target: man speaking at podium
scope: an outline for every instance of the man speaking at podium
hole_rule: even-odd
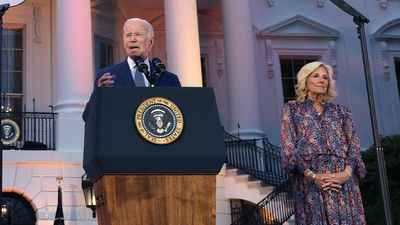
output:
[[[177,75],[164,70],[165,66],[159,63],[162,62],[153,59],[153,64],[150,63],[148,56],[152,48],[154,41],[154,33],[152,25],[148,21],[138,18],[131,18],[124,23],[123,30],[123,43],[125,51],[127,55],[127,59],[120,63],[103,69],[96,74],[95,87],[118,86],[136,86],[140,87],[157,86],[173,86],[180,87],[181,85]],[[83,120],[86,121],[95,94],[94,90],[87,104],[82,116]],[[161,72],[157,73],[150,73],[150,71],[157,70],[159,65],[164,66]]]

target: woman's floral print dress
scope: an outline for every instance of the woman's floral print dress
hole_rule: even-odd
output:
[[[289,101],[282,107],[281,122],[282,162],[284,167],[292,176],[292,184],[295,208],[295,219],[297,225],[366,225],[358,182],[358,179],[364,177],[366,172],[365,167],[360,155],[360,143],[352,119],[350,111],[345,107],[341,105],[324,102],[321,116],[315,110],[311,99],[304,102]],[[307,168],[316,173],[334,173],[343,171],[347,165],[353,169],[353,175],[350,180],[343,184],[339,192],[321,190],[303,175]]]

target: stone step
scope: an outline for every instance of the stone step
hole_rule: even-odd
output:
[[[260,195],[265,195],[265,196],[270,194],[274,189],[274,187],[272,186],[269,186],[265,187],[260,187],[258,188]]]
[[[226,175],[230,177],[232,177],[238,182],[244,182],[250,188],[271,188],[272,186],[266,182],[248,174],[247,174],[236,168],[231,168],[226,170]]]

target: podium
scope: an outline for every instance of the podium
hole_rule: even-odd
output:
[[[187,88],[165,87],[148,88],[134,87],[97,88],[85,126],[85,138],[83,166],[89,178],[93,181],[97,204],[98,225],[216,225],[216,176],[221,169],[226,157],[226,153],[223,136],[214,95],[212,88]],[[174,132],[169,130],[175,128]]]

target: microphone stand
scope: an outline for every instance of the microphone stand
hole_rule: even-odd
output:
[[[368,99],[370,110],[370,114],[373,131],[374,143],[376,150],[377,161],[381,192],[383,202],[385,218],[387,225],[392,225],[392,220],[390,198],[389,193],[388,182],[384,158],[384,150],[381,143],[378,127],[374,98],[372,82],[370,69],[368,56],[368,52],[365,31],[364,25],[370,21],[359,12],[348,4],[343,0],[331,0],[334,4],[347,13],[353,17],[353,21],[356,25],[358,36],[361,46],[365,76],[366,81],[366,85],[368,93]]]
[[[156,70],[152,73],[151,74],[148,70],[144,71],[143,72],[150,85],[150,87],[155,87],[155,83],[163,76],[164,72],[165,71],[159,71],[158,69],[154,69]],[[153,79],[153,77],[156,77],[156,79]]]
[[[162,63],[160,59],[156,58],[153,59],[152,62],[151,62],[154,67],[154,72],[152,73],[150,73],[148,66],[144,63],[144,59],[140,56],[136,56],[133,60],[137,66],[137,68],[140,72],[144,74],[150,85],[150,87],[155,87],[155,83],[162,77],[165,71],[165,65],[163,64]],[[157,77],[156,78],[154,81],[153,77]]]
[[[161,72],[160,74],[160,72],[156,70],[157,71],[155,71],[152,73],[151,74],[152,77],[156,77],[156,79],[152,79],[151,87],[154,87],[156,82],[163,76],[164,72]]]
[[[153,77],[157,78],[153,80],[154,85],[162,76],[163,76],[166,69],[166,67],[158,57],[152,59],[151,63],[153,66],[154,70],[152,74],[152,78]]]
[[[133,60],[135,63],[138,71],[144,74],[150,85],[150,87],[154,87],[154,82],[152,78],[152,74],[149,71],[149,67],[148,69],[147,63],[146,65],[142,56],[137,56],[133,58]]]
[[[145,71],[141,72],[145,74],[146,79],[148,80],[149,84],[150,87],[154,87],[154,80],[152,78],[152,74],[147,70]]]

